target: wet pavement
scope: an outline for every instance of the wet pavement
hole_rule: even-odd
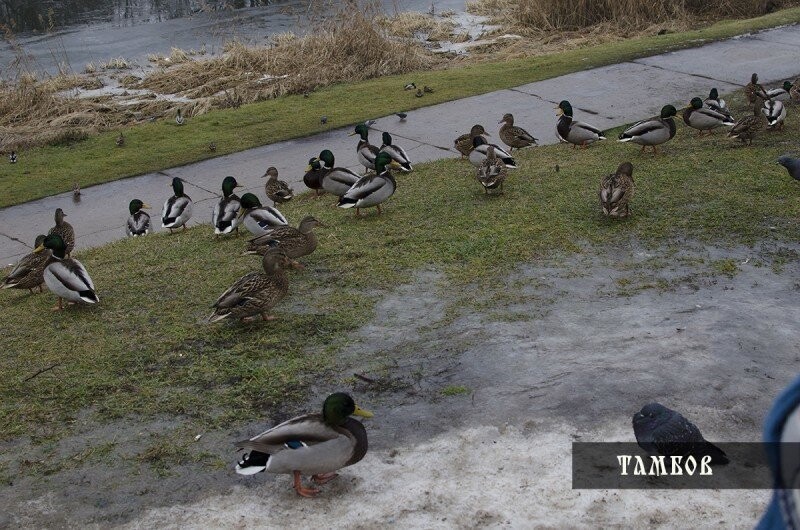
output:
[[[590,70],[411,111],[403,123],[394,115],[377,119],[370,137],[372,143],[380,144],[380,131],[392,132],[395,143],[404,147],[414,163],[459,156],[452,148],[452,140],[476,123],[482,123],[495,138],[499,120],[506,111],[514,113],[517,124],[526,128],[544,144],[556,143],[554,106],[564,98],[573,103],[576,118],[606,129],[654,115],[666,103],[684,103],[696,95],[705,96],[713,85],[723,94],[739,89],[757,71],[763,84],[772,85],[798,76],[797,58],[800,53],[800,26],[790,26],[684,50]],[[171,194],[170,181],[177,175],[186,181],[186,193],[196,202],[190,225],[210,222],[212,210],[224,176],[232,175],[266,204],[261,177],[268,166],[275,166],[283,179],[293,184],[296,191],[303,191],[302,176],[308,159],[326,148],[334,151],[338,165],[360,169],[355,152],[356,139],[347,135],[353,128],[347,127],[308,137],[277,143],[176,168],[82,189],[82,201],[75,203],[70,192],[0,210],[0,267],[13,262],[29,250],[35,237],[53,225],[53,211],[60,206],[77,232],[77,250],[123,238],[129,200],[137,197],[154,207],[154,221],[158,217],[162,205]],[[288,219],[295,225],[300,219]]]

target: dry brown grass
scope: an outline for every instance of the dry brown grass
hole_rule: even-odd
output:
[[[415,12],[404,12],[393,16],[384,16],[378,17],[376,21],[391,35],[399,37],[412,38],[424,35],[429,40],[433,41],[452,40],[459,37],[453,33],[457,25],[454,22],[444,17],[437,17],[426,14]]]
[[[618,30],[635,31],[645,29],[655,24],[671,23],[680,25],[684,29],[695,24],[706,23],[713,19],[755,17],[789,5],[798,4],[793,0],[719,0],[712,2],[705,0],[474,0],[467,3],[468,12],[486,16],[516,31],[548,32],[553,31],[574,31],[599,25]]]
[[[361,11],[350,1],[344,3],[338,14],[328,19],[307,36],[300,37],[292,34],[283,34],[273,37],[271,45],[263,47],[248,47],[233,41],[227,46],[222,56],[202,61],[188,61],[181,65],[150,74],[141,83],[142,87],[162,93],[176,94],[190,98],[212,98],[211,107],[226,107],[231,105],[230,91],[236,88],[238,104],[277,97],[282,95],[309,91],[338,82],[351,82],[433,66],[440,60],[425,52],[419,45],[407,40],[393,38],[385,26],[379,23],[380,14],[374,10]]]

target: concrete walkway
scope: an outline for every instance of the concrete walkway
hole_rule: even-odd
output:
[[[737,89],[747,82],[752,72],[757,72],[765,86],[798,76],[800,51],[800,26],[791,26],[739,37],[690,49],[575,73],[543,81],[410,111],[406,122],[400,122],[394,115],[378,119],[371,137],[371,142],[380,144],[380,131],[390,130],[396,142],[404,147],[414,163],[459,156],[452,148],[453,138],[480,122],[494,135],[505,112],[514,112],[516,122],[530,131],[544,143],[556,143],[554,106],[562,99],[571,100],[577,118],[606,129],[654,115],[667,102],[684,104],[693,96],[706,96],[711,87],[717,87],[723,94]],[[277,166],[282,179],[292,182],[298,192],[305,189],[301,179],[308,159],[327,147],[337,156],[337,165],[360,167],[355,156],[356,138],[346,136],[352,129],[348,127],[301,139],[277,143],[201,162],[83,189],[81,202],[74,203],[71,192],[34,201],[0,210],[0,267],[12,262],[29,251],[35,237],[53,226],[53,211],[61,206],[77,232],[77,250],[123,238],[129,200],[138,197],[155,208],[152,214],[160,229],[160,208],[171,193],[171,179],[177,175],[187,181],[186,192],[194,201],[194,216],[189,224],[208,223],[224,176],[231,175],[266,203],[261,176],[269,165]],[[300,219],[288,219],[293,225]]]

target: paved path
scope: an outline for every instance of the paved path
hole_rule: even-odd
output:
[[[800,26],[791,26],[735,38],[690,49],[575,73],[543,81],[410,111],[406,122],[400,122],[394,115],[378,119],[370,140],[380,144],[380,131],[388,130],[416,163],[459,155],[451,149],[453,137],[467,131],[475,123],[482,123],[494,134],[499,120],[505,112],[513,112],[517,121],[545,143],[556,143],[554,104],[568,98],[576,109],[576,117],[606,129],[653,115],[667,102],[685,102],[694,95],[706,96],[710,87],[716,86],[722,94],[735,90],[747,82],[752,72],[758,72],[762,83],[769,84],[798,77],[800,50]],[[128,202],[137,197],[154,207],[156,220],[165,199],[171,195],[170,180],[176,175],[187,181],[186,191],[195,201],[194,216],[190,224],[209,223],[223,176],[232,175],[249,190],[264,198],[262,174],[269,165],[277,166],[282,179],[295,183],[296,192],[304,189],[301,178],[308,159],[328,147],[337,157],[337,165],[359,167],[355,156],[356,139],[347,136],[350,127],[296,140],[286,141],[159,172],[86,188],[80,203],[74,203],[71,192],[0,210],[0,266],[10,263],[28,251],[37,233],[45,232],[53,223],[53,211],[59,207],[64,209],[78,236],[77,245],[79,249],[123,238]]]

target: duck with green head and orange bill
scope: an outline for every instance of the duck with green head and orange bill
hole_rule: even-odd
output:
[[[149,214],[143,210],[148,209],[148,205],[144,203],[139,199],[135,199],[129,202],[129,211],[130,215],[126,223],[126,234],[130,237],[137,237],[144,236],[150,233],[151,229],[151,220]]]
[[[360,163],[368,170],[375,170],[375,160],[379,152],[379,148],[369,143],[368,135],[369,133],[369,129],[366,124],[362,123],[356,126],[353,133],[349,136],[359,135],[360,139],[356,147],[357,157]]]
[[[601,130],[594,126],[584,122],[574,120],[573,115],[573,108],[569,101],[563,99],[556,108],[556,113],[559,118],[556,125],[556,136],[562,142],[571,143],[573,148],[580,147],[585,148],[598,141],[606,139]]]
[[[321,413],[310,413],[293,418],[249,439],[237,442],[237,447],[249,450],[235,466],[236,473],[242,475],[253,475],[260,472],[293,475],[294,481],[293,487],[299,496],[312,497],[319,493],[319,489],[303,487],[302,475],[310,476],[314,483],[322,485],[338,477],[337,470],[360,462],[368,451],[368,437],[363,424],[350,416],[371,418],[374,414],[359,407],[349,394],[337,392],[327,397],[323,404]]]
[[[338,206],[342,208],[356,208],[356,216],[360,216],[360,209],[376,206],[379,215],[381,211],[380,205],[395,193],[396,187],[396,182],[389,168],[398,168],[399,164],[386,153],[379,153],[376,157],[375,161],[376,173],[361,177],[339,200]]]
[[[698,97],[694,97],[690,102],[688,106],[684,108],[682,116],[684,123],[688,126],[698,130],[700,135],[707,131],[710,135],[714,129],[724,126],[732,126],[736,123],[725,114],[712,109],[704,105],[703,101]]]
[[[312,157],[309,161],[303,177],[303,182],[307,188],[314,190],[314,197],[318,198],[323,194],[322,185],[322,179],[326,172],[326,170],[318,157]]]
[[[239,215],[242,223],[250,232],[256,236],[262,236],[269,228],[288,224],[287,220],[280,211],[273,207],[263,206],[258,198],[253,193],[246,193],[241,197],[240,204],[240,211]]]
[[[413,170],[413,167],[409,158],[404,149],[398,145],[394,145],[392,137],[389,132],[382,132],[382,141],[383,143],[379,151],[387,153],[399,166],[401,171],[405,172],[409,172]]]
[[[170,232],[181,227],[185,230],[187,222],[192,217],[193,201],[189,196],[185,194],[184,189],[183,180],[178,177],[174,177],[171,184],[174,194],[165,201],[162,211],[162,228],[167,228]]]
[[[223,197],[216,203],[212,215],[212,225],[214,228],[215,235],[223,235],[231,233],[235,231],[238,236],[238,229],[239,219],[238,214],[241,207],[240,197],[233,191],[237,188],[241,187],[233,176],[228,176],[223,179],[222,186]]]
[[[324,174],[321,180],[323,190],[338,197],[344,196],[349,190],[362,176],[349,169],[342,167],[336,167],[334,154],[328,149],[321,151],[318,158],[323,168]]]
[[[674,119],[677,113],[677,109],[672,105],[665,105],[661,110],[659,116],[638,122],[633,125],[620,134],[618,142],[631,142],[642,146],[641,150],[642,154],[648,146],[652,147],[654,156],[657,154],[657,146],[661,145],[674,138],[676,131],[676,126]]]
[[[95,304],[99,302],[99,298],[96,293],[94,285],[86,269],[78,260],[66,257],[66,244],[59,234],[47,235],[41,244],[33,252],[44,252],[46,248],[51,251],[50,256],[46,263],[43,276],[44,280],[50,291],[58,297],[58,303],[54,310],[63,310],[63,299],[72,304]]]

